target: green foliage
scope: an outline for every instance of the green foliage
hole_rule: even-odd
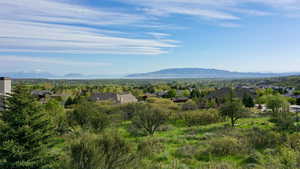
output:
[[[182,116],[184,121],[187,126],[208,125],[209,124],[215,123],[220,121],[220,117],[218,111],[214,109],[208,109],[206,110],[190,111],[184,112]]]
[[[138,145],[137,150],[139,155],[141,155],[143,157],[150,157],[160,153],[164,151],[165,147],[162,140],[161,139],[151,138],[146,138],[146,139],[139,142]]]
[[[130,144],[117,134],[115,133],[105,133],[99,136],[95,135],[84,134],[73,142],[70,147],[71,152],[70,153],[71,162],[70,164],[70,168],[75,169],[125,169],[130,167],[136,158]]]
[[[145,104],[136,112],[134,119],[133,117],[132,123],[133,127],[143,131],[150,135],[153,135],[163,123],[165,123],[167,119],[166,113],[164,112],[161,109]]]
[[[44,113],[41,105],[34,100],[27,88],[20,86],[15,88],[13,95],[7,98],[7,109],[2,112],[1,119],[3,123],[0,129],[0,169],[52,169],[56,167],[56,156],[52,151],[55,144],[55,133],[48,115]]]
[[[285,130],[289,131],[296,130],[296,124],[295,126],[296,119],[295,115],[293,113],[286,111],[282,111],[284,112],[279,112],[273,115],[271,121],[274,122],[279,130]]]
[[[200,90],[193,90],[191,93],[191,97],[194,98],[200,98],[202,96]]]
[[[75,104],[74,99],[72,97],[68,97],[68,98],[65,103],[65,107],[69,107],[74,104]]]
[[[299,105],[300,105],[300,98],[297,98],[296,100],[296,104]]]
[[[184,111],[189,110],[194,110],[198,109],[198,106],[195,101],[191,100],[188,101],[182,105],[182,110],[186,110]]]
[[[172,89],[168,91],[164,97],[167,98],[172,98],[176,97],[177,93],[178,92],[174,89]]]
[[[46,113],[47,113],[53,124],[55,128],[56,132],[62,134],[68,131],[67,117],[65,111],[64,107],[57,101],[53,99],[51,99],[44,105],[44,109]]]
[[[77,105],[72,113],[70,113],[69,118],[71,122],[81,126],[81,127],[94,130],[95,131],[101,131],[110,125],[110,120],[109,116],[105,113],[101,112],[98,106],[95,104],[91,102],[84,102],[81,104]]]
[[[267,129],[263,129],[255,127],[246,131],[245,132],[245,142],[250,146],[257,149],[268,148],[273,148],[277,146],[280,142],[281,140],[281,136],[280,134],[273,131]]]
[[[288,101],[284,97],[277,95],[269,95],[268,97],[267,95],[266,101],[267,107],[272,110],[273,113],[276,113],[285,111],[289,111],[289,105]]]
[[[288,135],[287,141],[287,145],[291,148],[295,150],[300,152],[300,133],[295,133]]]
[[[206,151],[206,153],[218,156],[220,156],[235,155],[243,153],[246,149],[246,147],[236,138],[228,136],[223,136],[225,137],[215,138],[209,141],[209,147]]]
[[[235,100],[237,99],[233,100],[224,104],[220,109],[220,112],[221,116],[230,118],[231,122],[231,126],[234,127],[238,119],[239,119],[244,116],[245,110],[243,105],[240,100]]]
[[[253,108],[255,106],[254,99],[253,100],[252,96],[248,95],[244,95],[243,100],[242,101],[245,107],[249,108]]]
[[[175,155],[176,157],[181,158],[194,158],[198,152],[198,147],[194,145],[185,145],[181,147],[176,150]]]

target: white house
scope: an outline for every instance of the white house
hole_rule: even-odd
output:
[[[4,97],[11,93],[11,79],[6,77],[0,77],[0,111],[3,110],[4,104]]]

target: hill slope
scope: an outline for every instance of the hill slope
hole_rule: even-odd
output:
[[[127,77],[132,78],[255,78],[268,77],[287,76],[292,75],[296,75],[300,74],[300,73],[259,73],[239,72],[234,72],[223,70],[213,69],[193,68],[175,68],[173,69],[166,69],[158,71],[148,73],[132,74],[127,76]]]

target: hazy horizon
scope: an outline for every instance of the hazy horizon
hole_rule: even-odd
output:
[[[88,75],[105,75],[110,76],[149,72],[172,68],[209,68],[241,72],[270,72],[274,73],[289,72],[300,72],[300,49],[298,45],[300,41],[300,1],[294,0],[247,0],[243,1],[235,0],[222,0],[218,1],[200,0],[193,0],[189,1],[181,0],[103,0],[99,1],[67,0],[39,0],[39,4],[33,0],[2,0],[0,4],[1,9],[0,14],[0,73],[13,72],[47,72],[57,75],[72,73],[78,73]]]

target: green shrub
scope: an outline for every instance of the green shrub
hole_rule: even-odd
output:
[[[161,139],[149,138],[144,140],[142,140],[138,145],[138,149],[137,147],[138,154],[142,156],[143,157],[149,157],[159,153],[163,152],[165,147],[164,146],[163,141]]]
[[[192,111],[184,112],[182,116],[187,126],[208,125],[209,124],[215,123],[220,121],[220,117],[217,111],[218,110],[212,109],[207,109],[209,110],[196,111]]]
[[[176,150],[175,155],[176,157],[181,158],[193,158],[197,153],[198,147],[193,145],[185,145],[181,147]]]
[[[224,137],[216,138],[213,139],[209,141],[209,146],[207,150],[206,149],[207,153],[217,156],[235,155],[243,153],[246,149],[246,147],[237,139],[233,137],[225,136]]]
[[[237,169],[239,168],[231,164],[224,162],[210,162],[210,163],[205,165],[200,168],[201,169]]]
[[[295,169],[300,167],[299,154],[300,153],[290,148],[283,146],[278,149],[271,155],[264,156],[266,157],[266,159],[264,165],[266,168],[279,169]]]
[[[188,101],[182,105],[182,110],[186,111],[189,110],[197,110],[198,108],[198,106],[196,102],[192,100],[190,100]]]
[[[72,126],[73,125],[78,125],[82,127],[82,128],[91,129],[95,131],[101,131],[110,125],[110,121],[111,122],[108,115],[107,114],[100,111],[98,106],[96,104],[89,102],[83,102],[75,107],[74,111],[69,114],[69,120]]]
[[[288,139],[287,143],[289,147],[295,150],[300,151],[300,133],[295,133],[288,135]]]
[[[70,168],[75,169],[114,169],[112,168],[119,169],[126,169],[131,167],[136,158],[134,154],[135,154],[132,147],[125,139],[121,137],[116,133],[105,133],[101,135],[88,134],[84,134],[73,142],[70,147]]]
[[[148,135],[152,135],[157,131],[160,126],[166,122],[167,118],[167,116],[165,112],[163,112],[163,110],[153,106],[146,104],[144,104],[136,113],[132,121],[132,127],[137,129],[140,130]]]
[[[270,130],[258,128],[256,127],[251,129],[250,128],[247,132],[246,130],[246,136],[245,138],[248,145],[254,148],[260,149],[261,148],[272,148],[277,146],[281,141],[281,136],[280,134]]]
[[[264,158],[263,154],[259,153],[261,152],[255,151],[251,153],[244,162],[248,164],[263,164],[264,160]]]

